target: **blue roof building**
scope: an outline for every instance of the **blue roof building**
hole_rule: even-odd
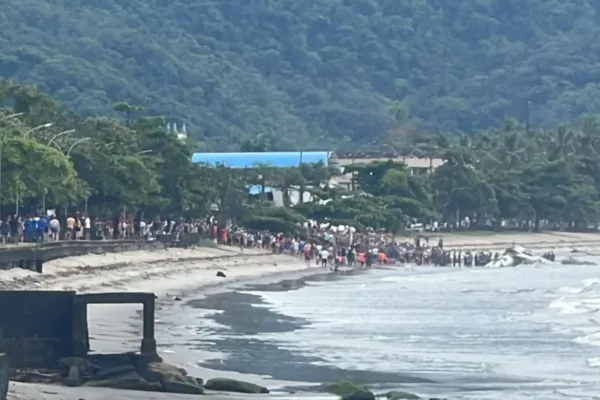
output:
[[[310,151],[308,152],[249,152],[245,153],[241,152],[237,153],[193,153],[191,162],[196,163],[202,163],[214,166],[221,164],[230,168],[252,168],[261,165],[283,168],[290,167],[297,167],[303,163],[315,163],[323,162],[324,166],[329,166],[329,158],[332,152],[322,151]]]

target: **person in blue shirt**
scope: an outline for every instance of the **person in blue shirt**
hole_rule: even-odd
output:
[[[37,222],[36,231],[36,240],[40,242],[44,242],[45,233],[48,226],[48,219],[46,216],[42,216]]]
[[[28,218],[24,221],[23,228],[23,232],[24,240],[25,242],[29,242],[34,240],[34,234],[35,230],[34,223],[35,225],[33,218]]]

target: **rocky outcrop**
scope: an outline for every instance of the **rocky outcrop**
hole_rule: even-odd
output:
[[[186,394],[204,394],[202,379],[189,376],[185,370],[165,363],[157,356],[144,356],[136,354],[116,354],[112,355],[91,355],[85,358],[72,357],[61,359],[57,371],[19,370],[15,372],[13,379],[21,382],[44,383],[60,383],[69,386],[107,387],[111,388]]]
[[[232,379],[224,378],[217,378],[208,380],[203,387],[208,390],[221,391],[242,393],[251,394],[266,394],[270,392],[267,388],[254,384],[242,381]]]
[[[149,356],[129,354],[93,355],[83,358],[73,357],[61,359],[57,370],[53,371],[27,370],[18,370],[14,375],[14,379],[21,382],[44,383],[59,383],[70,386],[106,387],[110,388],[198,395],[204,394],[204,388],[209,390],[250,394],[266,394],[270,391],[265,387],[247,382],[231,379],[222,378],[212,379],[204,383],[203,379],[189,376],[186,370],[163,362],[157,355]]]

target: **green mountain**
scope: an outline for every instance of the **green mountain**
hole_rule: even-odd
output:
[[[58,97],[80,114],[108,113],[113,102],[125,100],[179,123],[186,121],[190,133],[213,148],[234,148],[248,138],[263,134],[274,148],[319,148],[369,142],[396,123],[389,107],[399,101],[404,111],[400,118],[418,121],[431,129],[468,132],[497,125],[508,115],[530,120],[533,126],[549,125],[565,120],[574,120],[583,114],[600,112],[600,2],[589,0],[127,0],[0,0],[0,75],[19,81],[30,81]]]

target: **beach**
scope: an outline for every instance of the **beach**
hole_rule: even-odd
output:
[[[305,352],[312,343],[322,348],[331,344],[326,337],[298,336],[300,343],[289,343],[289,335],[302,334],[314,316],[294,314],[300,309],[290,308],[300,296],[306,309],[315,302],[326,307],[310,313],[336,310],[336,296],[344,297],[344,292],[335,292],[350,287],[362,295],[368,282],[357,280],[358,288],[351,283],[356,279],[379,278],[407,279],[404,275],[457,272],[454,268],[430,269],[394,268],[371,271],[363,277],[338,277],[327,273],[322,279],[314,276],[325,272],[313,266],[308,268],[301,259],[254,249],[241,250],[230,247],[157,250],[76,257],[52,261],[44,264],[44,275],[22,270],[1,271],[0,281],[4,289],[39,289],[76,290],[82,292],[123,291],[153,291],[158,296],[156,316],[158,351],[165,361],[184,367],[193,375],[208,379],[215,377],[228,377],[251,381],[274,389],[294,386],[299,382],[316,384],[317,377],[327,381],[356,370],[361,360],[356,360],[355,365],[339,356],[340,369],[303,369],[288,361],[282,365],[290,368],[288,372],[259,362],[248,367],[248,357],[253,357],[251,351],[270,352],[264,359],[277,366],[283,350],[291,348]],[[141,329],[140,307],[125,305],[90,306],[89,320],[92,350],[104,352],[130,351],[138,349]],[[480,236],[444,235],[444,244],[449,248],[465,247],[486,249],[501,248],[514,243],[542,250],[559,247],[566,253],[572,248],[593,248],[600,240],[592,234],[558,234],[508,235],[500,234]],[[113,395],[111,389],[59,388],[54,386],[11,383],[9,399],[95,399]],[[119,399],[168,399],[173,395],[156,393],[119,392]],[[317,291],[307,298],[303,291],[322,286],[331,292],[323,299],[319,300]],[[302,398],[309,395],[287,394],[283,389],[268,396],[281,399]],[[389,371],[380,371],[367,378],[374,380],[390,381]],[[363,320],[352,320],[357,324],[373,323],[373,315],[362,314]],[[245,396],[211,394],[217,400],[223,396],[228,399],[245,398]],[[266,347],[265,340],[287,345],[278,348]],[[519,277],[515,269],[505,269],[502,275]],[[427,381],[434,377],[419,373],[415,381]],[[297,362],[315,363],[315,359],[297,356]],[[327,395],[310,395],[312,399],[335,398]],[[329,360],[320,356],[316,362],[333,362],[337,357]],[[225,272],[226,278],[216,277],[217,271]],[[303,378],[294,380],[294,371]],[[448,275],[453,281],[461,275]],[[336,321],[336,315],[328,314],[332,321]],[[232,352],[238,352],[240,357],[231,357]]]

